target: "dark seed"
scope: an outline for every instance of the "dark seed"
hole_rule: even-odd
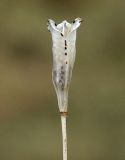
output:
[[[67,41],[65,39],[65,46],[67,46]]]
[[[64,71],[61,71],[61,74],[64,74]]]
[[[55,25],[56,26],[57,26],[56,22]]]
[[[61,35],[62,36],[63,36],[62,32]]]
[[[75,23],[75,20],[72,22]]]
[[[67,53],[64,54],[67,55]]]
[[[68,47],[65,47],[65,51],[67,48]]]
[[[66,63],[67,65],[67,60]]]

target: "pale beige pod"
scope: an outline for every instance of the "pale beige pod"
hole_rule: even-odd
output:
[[[52,47],[53,57],[53,61],[52,78],[53,82],[56,92],[58,101],[59,111],[63,113],[66,112],[67,112],[68,100],[68,93],[69,85],[71,80],[72,72],[75,60],[76,50],[76,35],[77,29],[80,25],[82,21],[81,18],[77,18],[71,23],[69,23],[65,20],[61,23],[57,25],[53,20],[49,19],[48,22],[48,29],[51,33],[52,37]]]

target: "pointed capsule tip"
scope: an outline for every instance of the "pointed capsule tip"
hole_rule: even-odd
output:
[[[80,22],[81,23],[84,21],[81,19]]]

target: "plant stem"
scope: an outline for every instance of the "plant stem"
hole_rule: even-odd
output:
[[[63,150],[63,160],[67,160],[67,138],[66,125],[66,115],[61,115],[61,119],[62,131],[62,136]]]

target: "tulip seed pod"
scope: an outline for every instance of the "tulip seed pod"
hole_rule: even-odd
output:
[[[67,113],[68,99],[68,92],[71,79],[72,75],[72,72],[75,60],[76,50],[76,45],[75,47],[76,41],[76,35],[77,29],[80,25],[82,21],[81,18],[76,18],[72,23],[68,23],[66,20],[61,23],[57,25],[53,20],[49,19],[48,22],[48,29],[51,33],[52,37],[52,43],[53,61],[52,78],[54,86],[54,87],[56,91],[58,102],[59,109],[60,113]]]

